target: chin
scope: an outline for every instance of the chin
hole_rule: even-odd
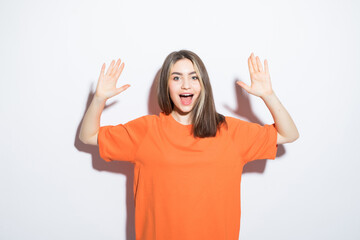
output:
[[[191,113],[192,109],[193,111],[193,106],[182,106],[180,107],[176,107],[175,106],[174,111],[181,115],[186,115],[190,113]]]

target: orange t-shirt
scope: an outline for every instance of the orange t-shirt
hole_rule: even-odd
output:
[[[204,239],[229,240],[235,240],[239,239],[240,221],[240,184],[243,165],[250,161],[257,159],[274,159],[277,151],[277,132],[273,124],[262,126],[230,117],[226,117],[227,126],[223,124],[216,137],[202,138],[194,138],[191,134],[191,125],[183,125],[179,123],[170,115],[161,112],[159,116],[153,115],[144,116],[126,123],[115,126],[105,126],[100,128],[98,138],[100,155],[105,161],[117,160],[135,163],[134,174],[135,225],[136,239],[147,240],[200,240]]]

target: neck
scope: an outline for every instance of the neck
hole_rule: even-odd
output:
[[[184,125],[188,125],[192,124],[191,119],[191,114],[190,112],[186,113],[181,113],[177,112],[179,111],[173,110],[171,114],[176,121]]]

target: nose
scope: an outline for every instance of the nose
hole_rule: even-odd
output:
[[[184,78],[184,80],[182,82],[181,88],[184,89],[189,89],[190,87],[190,82],[188,78]]]

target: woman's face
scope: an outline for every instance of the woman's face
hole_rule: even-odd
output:
[[[184,58],[176,62],[171,69],[168,83],[170,96],[174,104],[174,111],[182,115],[190,113],[194,106],[201,92],[201,88],[200,81],[192,63],[189,59]]]

